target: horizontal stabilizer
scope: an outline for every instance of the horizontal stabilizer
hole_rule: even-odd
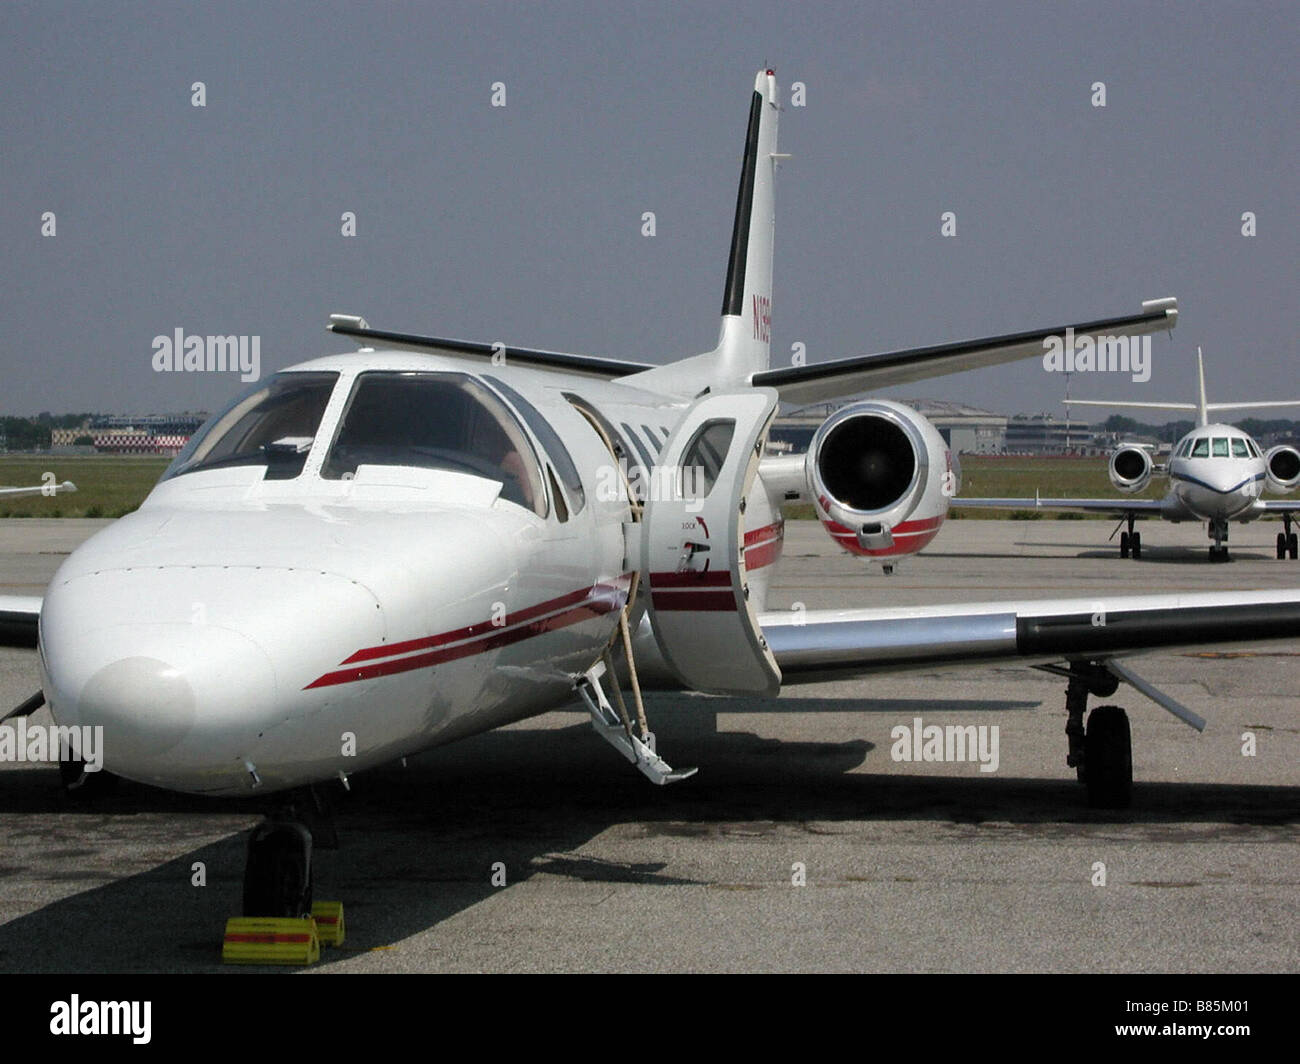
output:
[[[326,328],[335,333],[364,341],[365,345],[433,353],[460,355],[473,355],[543,368],[550,368],[612,379],[646,371],[654,367],[647,364],[618,361],[589,356],[526,348],[498,343],[487,343],[392,332],[372,328],[360,317],[334,314]]]
[[[1178,312],[1175,298],[1145,301],[1139,314],[921,348],[917,348],[757,372],[752,379],[753,385],[776,388],[783,402],[812,403],[954,373],[1046,355],[1051,339],[1065,337],[1068,329],[1077,341],[1084,338],[1136,336],[1174,327]]]

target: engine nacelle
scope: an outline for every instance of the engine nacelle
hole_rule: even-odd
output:
[[[1145,489],[1150,481],[1153,470],[1153,464],[1149,452],[1144,448],[1133,445],[1123,445],[1114,452],[1109,461],[1108,471],[1111,482],[1118,491],[1128,494],[1138,493]]]
[[[900,557],[916,553],[934,539],[946,516],[950,499],[960,491],[960,471],[941,435],[925,418],[904,405],[886,400],[870,400],[846,406],[827,419],[815,434],[805,458],[805,477],[820,520],[839,545],[853,554],[882,561],[888,568]]]
[[[1269,450],[1265,456],[1267,475],[1267,489],[1274,492],[1289,493],[1300,486],[1300,451],[1288,445],[1278,445]]]

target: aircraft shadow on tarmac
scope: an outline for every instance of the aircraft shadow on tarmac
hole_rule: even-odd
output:
[[[1137,782],[1130,811],[1088,811],[1073,778],[1034,779],[986,775],[873,774],[870,767],[890,751],[864,740],[790,743],[739,731],[718,731],[713,712],[672,713],[652,704],[660,749],[677,765],[700,765],[698,776],[670,787],[654,787],[608,749],[576,715],[573,727],[501,730],[352,778],[352,793],[335,798],[340,849],[316,851],[315,897],[344,901],[349,937],[343,948],[323,951],[320,968],[374,949],[387,949],[535,876],[652,887],[697,884],[667,871],[660,839],[748,836],[806,831],[829,822],[912,820],[973,826],[996,820],[1000,837],[1087,837],[1104,825],[1123,825],[1164,841],[1204,837],[1209,823],[1239,834],[1242,825],[1275,826],[1300,821],[1300,787]],[[240,829],[143,872],[83,890],[0,926],[0,971],[222,971],[220,941],[225,919],[239,910],[246,833]],[[0,772],[0,803],[6,832],[48,838],[67,870],[44,881],[82,882],[111,876],[115,854],[159,848],[216,814],[256,821],[250,803],[183,796],[125,783],[101,806],[76,814],[49,771]],[[607,830],[625,851],[630,842],[641,856],[624,864],[583,850]],[[12,849],[0,862],[0,883],[25,873]],[[195,861],[206,866],[207,886],[190,885]],[[491,885],[496,862],[504,864],[507,886]],[[476,958],[463,955],[456,963],[473,969]],[[932,710],[933,702],[917,700],[917,712]]]

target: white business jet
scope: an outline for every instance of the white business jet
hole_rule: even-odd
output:
[[[1297,535],[1290,527],[1300,509],[1300,502],[1261,499],[1263,490],[1288,494],[1300,486],[1300,451],[1288,445],[1277,445],[1265,453],[1247,433],[1230,425],[1209,423],[1209,412],[1236,409],[1300,406],[1300,401],[1207,403],[1202,353],[1197,348],[1199,397],[1197,404],[1181,403],[1074,400],[1072,404],[1197,412],[1197,426],[1178,441],[1165,468],[1155,467],[1148,449],[1134,443],[1123,443],[1112,452],[1107,469],[1112,483],[1123,494],[1143,492],[1154,475],[1167,475],[1171,485],[1163,499],[1009,498],[953,498],[954,506],[990,509],[1016,508],[1109,513],[1119,516],[1128,526],[1120,537],[1120,557],[1141,558],[1142,538],[1133,525],[1139,515],[1152,515],[1171,522],[1206,521],[1208,535],[1214,542],[1209,548],[1210,561],[1227,561],[1229,522],[1247,523],[1268,515],[1280,516],[1284,527],[1276,539],[1277,559],[1297,558]]]
[[[867,548],[901,538],[918,500],[933,498],[949,464],[946,448],[897,403],[862,401],[830,418],[802,463],[762,457],[765,437],[779,399],[802,403],[1035,356],[1067,326],[788,368],[768,367],[778,87],[770,69],[754,82],[717,347],[663,367],[377,330],[358,317],[333,316],[330,327],[362,348],[292,366],[237,398],[196,433],[140,508],[99,533],[64,561],[42,600],[0,600],[0,634],[38,646],[43,690],[18,709],[28,713],[44,697],[59,725],[103,726],[103,765],[111,773],[156,786],[211,796],[284,794],[286,803],[250,842],[244,901],[247,915],[298,915],[310,904],[310,787],[582,699],[598,733],[656,784],[684,778],[657,753],[639,691],[649,681],[732,696],[774,695],[784,682],[1006,660],[1046,666],[1068,682],[1069,756],[1097,805],[1125,805],[1132,779],[1128,718],[1115,706],[1098,707],[1083,726],[1088,695],[1109,696],[1123,679],[1198,728],[1205,722],[1133,673],[1127,657],[1138,651],[1300,637],[1300,590],[1109,598],[1098,626],[1096,593],[1085,599],[791,613],[765,610],[766,588],[783,543],[782,500],[809,496],[840,537]],[[1072,324],[1075,334],[1139,335],[1173,326],[1177,304],[1166,298],[1125,317]]]

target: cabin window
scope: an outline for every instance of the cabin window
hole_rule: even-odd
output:
[[[332,372],[290,372],[277,374],[242,393],[198,430],[165,471],[162,480],[201,470],[247,465],[267,466],[266,479],[291,479],[301,473],[339,374]]]
[[[703,499],[709,495],[720,473],[734,434],[735,424],[734,420],[714,420],[706,423],[698,430],[684,451],[680,466],[682,478],[682,497],[690,499]]]
[[[376,371],[358,375],[321,476],[327,479],[343,479],[364,465],[406,466],[447,470],[501,482],[501,497],[544,517],[548,513],[540,463],[521,426],[501,401],[480,383],[465,374]]]
[[[571,455],[556,431],[536,407],[516,391],[495,376],[485,375],[485,379],[502,393],[522,416],[554,463],[567,490],[574,514],[581,512],[585,504],[585,493],[580,476]],[[552,483],[556,479],[552,473]],[[566,515],[561,520],[568,520]]]

